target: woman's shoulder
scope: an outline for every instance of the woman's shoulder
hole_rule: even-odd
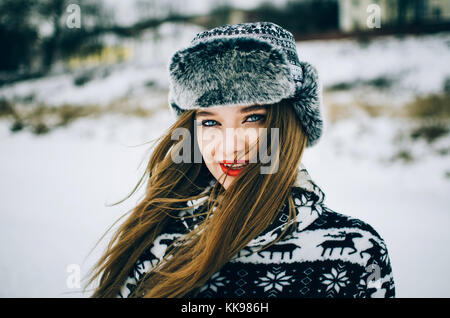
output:
[[[358,218],[337,212],[325,206],[323,206],[321,215],[302,232],[298,236],[298,242],[311,242],[310,246],[313,253],[317,259],[328,260],[338,260],[353,263],[365,267],[368,272],[371,269],[377,270],[381,276],[392,277],[392,269],[387,245],[383,237],[372,225],[365,221]]]
[[[379,232],[375,228],[374,226],[363,219],[355,217],[333,210],[328,207],[323,205],[322,208],[322,212],[318,218],[308,227],[308,230],[323,230],[344,229],[348,231],[354,230],[375,237],[380,240],[384,240],[383,239]]]

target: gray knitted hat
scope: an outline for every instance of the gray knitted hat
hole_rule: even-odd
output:
[[[188,47],[174,53],[169,64],[169,105],[173,114],[178,117],[186,110],[228,105],[235,106],[273,104],[285,99],[291,101],[308,140],[307,146],[313,146],[321,136],[323,124],[321,114],[321,90],[316,69],[308,63],[299,60],[293,35],[288,31],[273,23],[267,22],[258,22],[222,26],[196,34]]]

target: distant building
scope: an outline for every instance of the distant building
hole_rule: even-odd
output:
[[[432,24],[437,23],[450,22],[450,0],[338,0],[339,8],[339,29],[344,32],[349,32],[368,29],[367,21],[369,17],[374,11],[368,11],[369,5],[377,5],[379,9],[381,26],[401,26],[415,24]]]
[[[235,9],[234,7],[230,13],[228,23],[232,24],[236,24],[245,22],[246,21],[247,13],[246,11],[240,9]]]
[[[426,9],[426,15],[427,19],[437,21],[449,21],[450,19],[450,1],[446,0],[428,0],[429,3]]]
[[[231,7],[224,7],[220,8],[211,14],[211,13],[204,14],[200,15],[196,15],[192,18],[189,19],[190,22],[196,24],[201,25],[206,28],[211,28],[223,24],[236,24],[245,22],[249,16],[249,11],[237,8]]]

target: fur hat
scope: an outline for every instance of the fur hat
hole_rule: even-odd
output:
[[[169,103],[171,111],[175,116],[181,115],[185,110],[227,105],[234,106],[273,104],[285,99],[290,100],[308,138],[307,146],[313,146],[322,134],[323,123],[321,113],[321,90],[316,69],[308,63],[299,60],[293,35],[288,31],[271,22],[257,22],[222,26],[196,34],[188,47],[178,51],[172,56],[169,65]]]

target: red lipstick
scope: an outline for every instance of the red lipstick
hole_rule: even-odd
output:
[[[247,166],[248,162],[247,160],[242,160],[230,161],[224,160],[220,162],[220,165],[223,172],[230,176],[236,176]],[[225,166],[225,164],[230,165],[234,163],[235,164],[240,164],[238,165],[244,164],[244,166],[237,168],[229,167]]]

